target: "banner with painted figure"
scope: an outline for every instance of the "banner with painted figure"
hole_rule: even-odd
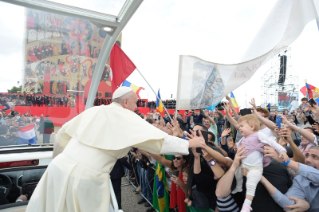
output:
[[[68,90],[84,91],[84,96],[87,96],[91,81],[103,42],[107,34],[106,32],[98,28],[88,21],[76,18],[63,16],[46,12],[31,9],[27,9],[27,23],[25,49],[26,59],[24,76],[23,91],[30,93],[48,95],[66,95]],[[111,86],[110,71],[109,64],[106,64],[98,91],[104,97],[110,96],[112,91]],[[121,35],[117,42],[121,45]]]
[[[297,93],[279,92],[278,93],[278,111],[287,110],[289,110],[289,112],[293,112],[294,110],[298,109],[299,105],[300,104],[298,100],[299,100],[299,94]]]
[[[206,61],[194,56],[180,56],[178,85],[177,90],[177,103],[176,110],[206,108],[212,110],[224,97],[249,80],[260,67],[269,60],[272,56],[276,55],[298,38],[306,24],[315,19],[319,6],[319,0],[308,0],[304,1],[292,0],[279,0],[275,5],[244,55],[240,61],[242,62],[234,64],[223,64]]]

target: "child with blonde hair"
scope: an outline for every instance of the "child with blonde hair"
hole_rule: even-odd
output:
[[[243,137],[238,143],[237,148],[244,146],[245,148],[245,152],[243,155],[248,156],[242,160],[242,164],[236,171],[235,175],[237,184],[235,189],[231,192],[234,194],[242,191],[243,177],[242,170],[248,170],[246,186],[246,198],[242,207],[241,212],[248,212],[253,209],[250,207],[255,194],[256,187],[262,176],[263,168],[269,165],[271,161],[271,158],[263,156],[264,150],[264,146],[267,145],[274,147],[281,157],[287,162],[288,158],[285,148],[284,148],[276,142],[274,138],[269,137],[265,134],[259,131],[260,125],[259,121],[255,115],[250,114],[242,117],[239,120],[239,130]]]

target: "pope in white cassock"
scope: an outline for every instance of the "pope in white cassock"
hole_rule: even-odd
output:
[[[200,147],[200,142],[204,142],[203,137],[196,137],[187,141],[176,137],[171,136],[151,125],[133,112],[136,108],[137,96],[131,88],[125,87],[119,87],[113,94],[113,103],[107,106],[102,105],[98,107],[90,108],[63,125],[56,137],[57,143],[54,151],[60,153],[52,161],[43,175],[30,200],[26,212],[108,212],[110,208],[110,195],[109,174],[118,158],[121,158],[127,154],[131,147],[136,147],[154,154],[188,154],[188,148],[196,147]]]

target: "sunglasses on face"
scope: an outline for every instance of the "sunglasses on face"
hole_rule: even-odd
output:
[[[176,157],[174,155],[172,159],[175,160],[175,159],[180,160],[183,158],[181,157]]]

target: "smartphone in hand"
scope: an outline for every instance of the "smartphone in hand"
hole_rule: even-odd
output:
[[[276,124],[280,130],[281,127],[282,121],[282,118],[279,116],[277,116],[276,119]]]
[[[173,175],[177,177],[179,177],[179,170],[176,169],[173,171]]]

